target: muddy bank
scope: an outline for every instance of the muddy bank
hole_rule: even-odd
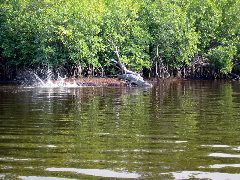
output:
[[[124,81],[117,78],[104,78],[92,77],[88,78],[83,77],[85,78],[66,78],[63,83],[72,84],[76,84],[79,86],[97,86],[114,87],[124,87],[128,86],[128,83]],[[32,86],[38,86],[39,84],[35,81],[27,83],[28,82],[16,80],[12,81],[5,80],[1,80],[0,83],[0,85],[13,85]],[[51,83],[54,84],[59,84],[61,80],[51,80]],[[45,83],[47,83],[47,80],[41,80]],[[57,86],[52,86],[55,87]]]
[[[124,87],[129,86],[129,83],[116,77],[104,77],[106,78],[98,77],[85,77],[81,78],[68,78],[63,81],[70,84],[76,84],[79,86],[95,86],[114,87]],[[171,75],[171,77],[163,79],[155,78],[148,78],[144,80],[152,85],[156,84],[169,83],[174,82],[193,81],[199,81],[210,80],[208,79],[204,79],[194,78],[196,79],[190,78],[172,77]],[[26,84],[23,82],[16,80],[0,80],[0,85],[12,85],[35,86],[34,84],[30,83],[31,84]],[[223,79],[219,79],[217,80],[234,81],[239,81],[237,78],[237,80],[230,78],[227,78]],[[59,80],[52,80],[52,83],[57,84],[61,81]]]
[[[120,80],[117,78],[79,78],[75,79],[68,79],[65,81],[70,82],[74,82],[74,81],[80,86],[111,86],[109,87],[113,86],[117,86],[121,87],[123,86],[127,86],[127,83],[124,81]]]

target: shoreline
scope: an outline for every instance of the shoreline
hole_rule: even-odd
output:
[[[76,83],[77,85],[82,86],[97,86],[114,87],[123,87],[127,86],[127,82],[124,81],[117,78],[107,77],[106,78],[100,77],[86,77],[82,78],[66,78],[64,81],[64,82],[72,84]],[[24,83],[18,80],[0,80],[0,85],[23,85]],[[53,85],[54,84],[56,83],[56,84],[60,82],[60,80],[52,80]]]
[[[124,87],[128,86],[128,83],[125,81],[115,77],[85,77],[81,78],[68,78],[64,81],[67,83],[75,83],[79,85],[80,86],[95,86],[114,87]],[[173,82],[192,81],[216,81],[214,80],[221,81],[238,81],[240,80],[230,79],[198,79],[200,78],[192,79],[188,79],[176,77],[171,77],[169,78],[163,79],[151,78],[147,78],[145,79],[148,83],[153,84],[158,83]],[[22,85],[22,83],[20,81],[16,80],[0,80],[0,85]],[[53,80],[53,83],[57,83],[60,81],[58,80]]]

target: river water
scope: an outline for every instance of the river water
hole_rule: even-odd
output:
[[[84,87],[78,88],[35,88],[15,86],[0,86],[0,179],[35,179],[107,179],[111,178],[160,179],[187,179],[191,178],[228,179],[240,179],[240,82],[199,81],[185,81],[183,82],[163,82],[149,89],[131,88]]]

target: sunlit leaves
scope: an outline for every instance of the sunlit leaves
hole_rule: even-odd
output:
[[[113,0],[57,0],[9,0],[3,1],[0,5],[0,56],[7,59],[9,63],[17,65],[42,64],[49,64],[55,66],[62,66],[66,64],[80,64],[86,67],[104,67],[106,70],[111,64],[110,59],[115,58],[113,43],[117,46],[121,57],[121,61],[129,67],[140,71],[144,67],[150,67],[154,64],[157,48],[158,46],[158,54],[162,59],[164,64],[170,68],[177,69],[191,65],[191,60],[197,55],[208,57],[211,63],[220,64],[220,69],[225,72],[230,72],[234,61],[239,61],[240,55],[240,0],[207,0],[203,1],[193,0]],[[220,48],[236,47],[236,54],[226,51],[231,54],[226,58],[228,63],[222,63],[220,59],[212,58],[218,56],[222,57],[225,51]]]
[[[230,73],[233,67],[233,61],[232,61],[234,56],[235,56],[237,50],[235,46],[229,46],[223,47],[225,46],[219,46],[219,47],[211,49],[210,50],[208,53],[208,55],[211,61],[213,61],[214,64],[217,69],[221,71],[220,72],[225,74]]]
[[[144,66],[149,66],[149,58],[147,53],[148,49],[148,43],[149,35],[146,30],[142,23],[138,19],[138,14],[140,6],[138,2],[135,2],[131,0],[125,0],[123,1],[106,1],[106,11],[104,15],[104,23],[102,27],[102,31],[107,53],[109,53],[109,58],[116,58],[116,55],[114,53],[114,49],[113,44],[118,47],[119,52],[121,56],[121,61],[126,64],[135,69],[140,70]]]
[[[150,33],[153,38],[152,42],[155,52],[159,46],[158,56],[162,57],[165,64],[171,67],[177,67],[182,66],[189,63],[189,62],[197,52],[198,34],[194,30],[187,16],[187,12],[175,3],[170,3],[172,2],[158,0],[151,4],[151,6],[148,6],[148,14],[145,15],[150,17],[148,17],[149,29]]]

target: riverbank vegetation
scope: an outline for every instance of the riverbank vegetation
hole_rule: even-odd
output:
[[[202,1],[194,0],[82,0],[1,0],[0,9],[0,79],[13,79],[25,69],[34,69],[48,65],[53,69],[63,72],[69,77],[114,75],[119,70],[112,59],[116,59],[116,49],[121,57],[121,62],[131,69],[142,73],[146,76],[163,78],[171,75],[187,78],[225,78],[229,77],[238,79],[240,74],[240,0],[208,0]]]

